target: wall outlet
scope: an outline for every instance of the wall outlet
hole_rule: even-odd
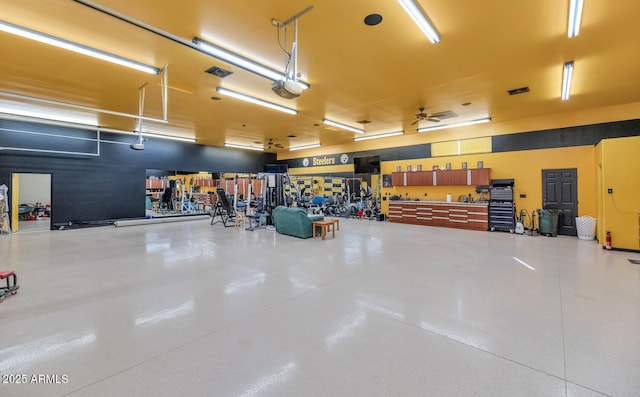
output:
[[[526,198],[526,194],[520,194],[519,197],[522,198]]]
[[[613,189],[612,188],[608,188],[607,190],[608,194],[612,194],[613,193]]]

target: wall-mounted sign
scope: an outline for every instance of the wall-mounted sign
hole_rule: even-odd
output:
[[[354,160],[352,154],[348,153],[342,153],[340,154],[333,154],[318,156],[311,156],[302,158],[292,159],[287,161],[289,168],[313,167],[332,166],[337,166],[353,164]]]
[[[351,160],[350,156],[347,154],[342,154],[338,155],[332,155],[316,156],[301,158],[303,159],[293,160],[297,163],[297,167],[308,167],[327,166],[331,166],[345,164],[349,164]],[[290,163],[290,167],[296,167],[296,165]]]
[[[315,157],[316,156],[312,157],[312,165],[315,166],[320,166],[335,165],[337,164],[337,160],[336,156],[329,156]]]

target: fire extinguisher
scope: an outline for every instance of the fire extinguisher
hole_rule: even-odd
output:
[[[607,233],[606,231],[605,248],[607,250],[612,250],[611,232],[610,234],[609,230]]]

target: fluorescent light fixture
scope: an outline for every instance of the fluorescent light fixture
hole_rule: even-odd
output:
[[[50,109],[38,106],[32,106],[10,103],[6,105],[0,104],[0,113],[5,114],[30,118],[49,120],[88,126],[95,129],[98,123],[97,116],[70,111],[64,111],[57,109]]]
[[[355,128],[350,126],[332,121],[327,119],[324,119],[321,121],[325,124],[357,133],[364,134],[365,132],[364,130]]]
[[[305,145],[304,146],[290,147],[289,150],[292,151],[306,149],[321,147],[321,144],[319,143],[315,144]]]
[[[429,22],[429,20],[425,14],[417,5],[413,0],[397,0],[401,5],[427,37],[433,44],[440,42],[440,37],[434,26]]]
[[[252,150],[259,151],[263,151],[265,150],[261,147],[249,146],[245,145],[233,144],[229,143],[225,143],[224,146],[227,147],[235,148]]]
[[[479,119],[464,122],[450,124],[427,127],[417,129],[417,132],[423,132],[443,129],[452,128],[471,125],[475,124],[486,123],[491,121],[490,117]]]
[[[37,107],[38,106],[21,107],[4,106],[0,104],[0,119],[14,119],[20,121],[41,123],[42,124],[56,125],[78,129],[83,129],[98,130],[102,132],[108,132],[129,134],[132,132],[99,127],[95,115],[80,115],[80,113],[68,112]],[[147,132],[143,131],[142,136],[179,141],[195,143],[197,139]]]
[[[569,61],[564,64],[562,85],[561,98],[563,101],[568,100],[570,95],[571,83],[573,71],[573,61]]]
[[[299,112],[295,109],[289,108],[270,102],[266,101],[234,91],[229,90],[221,87],[217,87],[216,91],[221,94],[226,95],[242,100],[276,110],[286,113],[295,115]]]
[[[0,30],[9,33],[65,49],[117,64],[148,73],[153,74],[159,74],[161,70],[153,66],[143,64],[135,61],[86,46],[39,32],[0,20]]]
[[[570,0],[569,10],[568,31],[568,37],[571,38],[577,36],[579,33],[580,28],[583,5],[583,0]]]
[[[395,131],[397,132],[392,132],[374,135],[363,136],[361,137],[357,137],[352,140],[357,141],[375,139],[387,137],[400,135],[404,134],[404,131]]]
[[[193,143],[197,142],[196,141],[196,139],[192,138],[188,138],[169,135],[159,134],[156,133],[142,132],[142,136],[146,137],[163,139]]]
[[[196,37],[194,37],[192,41],[198,49],[214,57],[253,73],[257,74],[273,81],[283,80],[287,79],[283,72],[281,72],[260,64],[245,57],[222,48],[216,45]],[[309,84],[299,81],[296,82],[305,89],[309,88]]]

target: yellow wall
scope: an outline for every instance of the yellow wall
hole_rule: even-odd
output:
[[[602,141],[595,147],[594,154],[594,171],[596,176],[594,196],[596,200],[597,211],[596,214],[596,239],[604,245],[605,240],[604,221],[604,195],[606,191],[603,188],[602,154]]]
[[[12,207],[11,216],[11,229],[13,233],[18,232],[19,228],[19,173],[12,173],[11,200],[11,209]]]
[[[523,209],[530,213],[534,210],[542,207],[542,169],[577,168],[578,176],[578,216],[585,215],[596,216],[596,201],[594,193],[595,185],[594,146],[580,146],[574,147],[521,151],[501,153],[489,153],[473,155],[445,157],[383,162],[381,166],[382,174],[389,174],[396,170],[396,166],[400,165],[404,171],[407,165],[417,166],[421,164],[424,170],[431,170],[433,165],[443,166],[447,163],[452,163],[452,169],[460,169],[463,161],[467,162],[469,168],[476,168],[478,161],[483,161],[485,168],[491,168],[491,179],[515,179],[515,193],[516,207],[518,212]],[[425,200],[445,200],[447,193],[452,194],[453,201],[457,199],[459,195],[466,195],[470,194],[474,197],[478,197],[473,186],[436,186],[432,187],[403,186],[382,189],[383,196],[402,195],[408,194],[409,198],[417,198]],[[526,198],[519,198],[520,194],[526,194]]]
[[[598,145],[597,152],[601,155],[597,166],[601,166],[602,171],[601,202],[601,213],[599,217],[602,221],[602,226],[599,230],[599,240],[604,242],[604,233],[610,230],[612,237],[612,247],[617,248],[639,250],[640,246],[640,158],[640,137],[605,139]],[[607,189],[612,188],[614,193],[608,194]]]

